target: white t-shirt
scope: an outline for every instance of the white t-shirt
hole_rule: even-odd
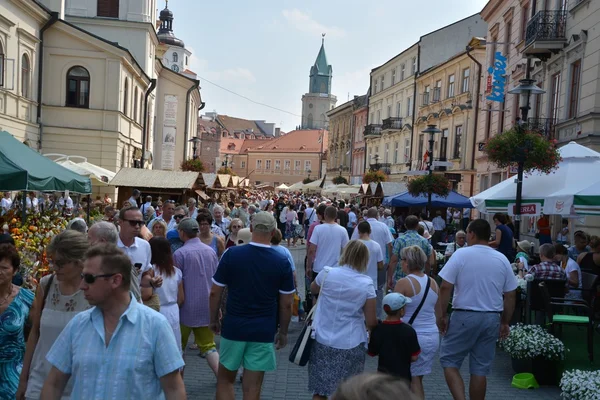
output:
[[[565,271],[568,279],[569,274],[574,271],[577,271],[578,275],[578,281],[579,283],[578,288],[581,289],[582,287],[582,276],[580,266],[577,264],[578,263],[570,258],[568,258],[567,265]]]
[[[129,198],[128,201],[130,204],[130,206],[137,207],[138,207],[138,204],[136,199],[133,196]]]
[[[69,197],[66,198],[66,199],[63,197],[60,198],[59,199],[59,206],[69,208],[67,209],[72,209],[74,205],[73,202],[73,200]]]
[[[119,237],[117,244],[118,247],[124,251],[131,260],[132,268],[131,286],[134,294],[137,298],[140,286],[142,274],[152,268],[151,259],[151,249],[148,242],[140,238],[136,237],[134,243],[128,247],[125,246]],[[141,263],[142,265],[140,270],[138,270],[134,267],[136,263]]]
[[[378,272],[377,263],[384,261],[383,253],[379,244],[373,240],[361,240],[367,247],[369,251],[369,259],[368,263],[367,270],[364,274],[372,278],[374,283],[377,283],[378,276]]]
[[[315,329],[316,339],[319,343],[338,349],[351,349],[367,341],[367,335],[363,308],[367,299],[376,298],[375,286],[372,279],[347,266],[342,266],[338,268],[328,268],[329,273],[320,272],[315,281],[320,287],[319,298],[312,327]]]
[[[3,215],[4,214],[11,208],[12,204],[12,199],[10,198],[2,198],[1,203],[2,211],[1,209]]]
[[[419,222],[419,225],[423,226],[424,230],[430,233],[431,234],[433,234],[435,231],[433,224],[429,221],[425,221],[425,220]]]
[[[354,228],[357,224],[357,217],[355,213],[351,211],[348,214],[349,221],[348,222],[348,228]]]
[[[315,209],[310,207],[305,210],[305,213],[304,216],[306,222],[307,220],[309,225],[316,221],[317,219],[317,214]],[[288,208],[284,209],[287,210],[287,209]]]
[[[337,224],[325,223],[315,226],[310,241],[310,243],[317,246],[313,268],[313,272],[318,273],[326,266],[337,267],[341,252],[341,251],[349,241],[348,234],[346,230]]]
[[[439,276],[446,281],[454,285],[453,309],[458,309],[480,311],[503,311],[503,294],[515,290],[517,286],[517,280],[507,259],[503,254],[488,246],[482,245],[475,245],[458,249],[440,271]]]
[[[370,218],[366,220],[371,225],[371,231],[370,238],[374,241],[378,243],[384,256],[388,257],[391,255],[387,255],[387,245],[393,242],[393,237],[388,226],[385,224],[376,220],[375,218]],[[359,235],[358,228],[355,228],[352,235],[352,240],[358,239]]]

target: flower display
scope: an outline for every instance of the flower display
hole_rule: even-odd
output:
[[[445,176],[436,174],[424,175],[411,180],[408,184],[408,192],[415,197],[431,193],[446,198],[450,192],[450,184],[448,180]]]
[[[382,171],[378,170],[376,171],[372,171],[366,172],[363,176],[363,183],[373,183],[386,182],[388,179],[387,175]]]
[[[575,369],[576,370],[565,371],[560,382],[561,394],[561,398],[572,400],[600,400],[600,370],[592,371],[586,371]]]
[[[546,360],[563,360],[567,351],[562,341],[551,334],[538,325],[526,325],[519,323],[510,327],[510,334],[506,339],[500,342],[500,347],[509,354],[512,358],[519,359],[529,359],[542,358]]]
[[[348,182],[346,178],[341,176],[337,176],[332,179],[332,183],[336,185],[343,184],[348,184]]]
[[[547,174],[553,172],[558,166],[562,159],[556,144],[556,140],[548,139],[538,132],[533,130],[517,128],[513,128],[504,132],[489,139],[485,145],[483,152],[487,154],[488,160],[501,168],[506,168],[511,166],[515,166],[521,158],[524,162],[524,172],[530,172],[536,170]]]
[[[48,212],[29,215],[25,223],[22,223],[19,210],[11,210],[10,212],[1,217],[2,226],[6,228],[13,238],[21,259],[21,268],[20,272],[24,281],[24,287],[35,289],[40,278],[50,273],[50,269],[45,249],[50,242],[53,236],[65,229],[68,221],[57,210]]]

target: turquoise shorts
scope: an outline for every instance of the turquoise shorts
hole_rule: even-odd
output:
[[[237,371],[241,366],[250,371],[272,371],[276,369],[276,359],[274,343],[249,342],[229,340],[221,337],[219,350],[220,356],[220,362],[228,371]]]

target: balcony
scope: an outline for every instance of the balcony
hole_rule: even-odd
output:
[[[548,139],[555,139],[555,129],[556,121],[551,118],[528,118],[527,125],[528,129],[539,133]]]
[[[558,11],[552,10],[550,11],[539,11],[527,24],[526,30],[525,47],[522,53],[526,56],[531,56],[546,60],[553,54],[558,53],[567,44],[566,33],[567,11],[563,10]]]
[[[365,125],[364,133],[364,137],[372,137],[381,135],[382,127],[382,125],[378,124],[370,124],[366,126]]]
[[[398,130],[402,129],[402,118],[400,117],[390,117],[388,118],[383,120],[383,125],[382,123],[381,129],[382,131],[391,130]]]

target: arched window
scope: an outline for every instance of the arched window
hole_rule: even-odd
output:
[[[140,90],[139,101],[139,117],[140,115],[139,121],[141,125],[143,122],[144,116],[143,112],[144,108],[143,106],[144,102],[144,98],[143,97],[144,93],[141,91]]]
[[[31,72],[29,59],[27,55],[23,53],[21,61],[21,95],[24,97],[29,98],[30,94],[30,82]]]
[[[1,40],[0,42],[0,87],[4,87],[4,62],[5,58],[4,51]]]
[[[175,52],[174,51],[172,58],[173,62],[176,63],[178,62],[178,54]]]
[[[137,122],[138,110],[138,90],[136,86],[134,93],[133,102],[133,120]]]
[[[313,127],[313,115],[311,114],[309,114],[307,120],[307,128],[312,129]]]
[[[128,111],[128,80],[129,79],[125,78],[124,89],[124,94],[123,112],[127,117]]]
[[[84,68],[80,66],[70,68],[67,74],[67,83],[66,106],[73,107],[89,108],[89,99],[90,77],[89,72]]]

